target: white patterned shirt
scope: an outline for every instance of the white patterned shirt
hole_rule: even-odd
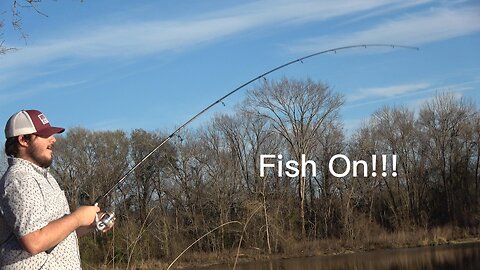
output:
[[[81,269],[79,250],[76,232],[72,233],[55,247],[51,253],[41,252],[33,256],[22,248],[18,239],[30,233],[45,227],[48,223],[58,219],[70,213],[65,194],[48,170],[40,167],[28,161],[18,158],[8,158],[9,167],[0,181],[0,269],[4,270],[31,269]]]

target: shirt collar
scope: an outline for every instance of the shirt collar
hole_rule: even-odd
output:
[[[43,168],[27,160],[21,158],[9,157],[8,158],[8,162],[9,166],[16,165],[24,165],[29,166],[35,171],[38,173],[47,177],[49,170],[48,168]]]

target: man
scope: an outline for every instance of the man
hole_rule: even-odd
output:
[[[64,132],[64,128],[52,127],[44,114],[36,110],[23,110],[11,116],[6,125],[5,130],[6,141],[5,146],[5,153],[9,156],[8,160],[9,166],[0,181],[0,269],[81,269],[77,237],[94,230],[96,213],[101,210],[95,206],[82,206],[71,214],[69,209],[65,194],[48,170],[53,158],[53,146],[56,140],[53,135]]]

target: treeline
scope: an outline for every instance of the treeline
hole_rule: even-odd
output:
[[[170,261],[190,244],[214,228],[231,221],[241,222],[226,225],[209,234],[192,247],[190,251],[220,254],[234,250],[242,238],[242,250],[252,250],[266,254],[290,252],[295,245],[324,239],[341,241],[346,245],[359,241],[367,241],[368,236],[381,232],[390,233],[450,226],[475,233],[479,223],[480,118],[475,104],[448,94],[441,94],[426,102],[416,111],[401,107],[385,107],[377,111],[357,130],[348,137],[338,114],[345,99],[323,84],[307,80],[267,81],[247,93],[247,97],[232,115],[218,115],[207,124],[194,130],[184,131],[161,148],[129,177],[101,206],[115,208],[117,222],[113,231],[81,239],[82,256],[87,264],[157,260]],[[67,193],[72,209],[83,203],[91,203],[107,190],[129,169],[165,138],[165,134],[140,130],[95,132],[75,127],[57,139],[53,172]],[[381,165],[381,154],[398,155],[397,177],[364,176],[333,177],[327,164],[334,154],[345,154],[352,160],[371,160],[372,154],[376,154]],[[316,175],[308,168],[304,177],[280,177],[272,170],[264,177],[260,177],[259,160],[261,154],[281,154],[285,161],[291,159],[300,161],[302,154],[317,162]],[[334,165],[340,170],[345,163],[339,162]]]

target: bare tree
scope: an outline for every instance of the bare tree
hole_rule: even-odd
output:
[[[319,132],[318,143],[314,151],[314,160],[320,165],[316,177],[310,177],[309,188],[311,207],[313,218],[309,218],[314,221],[314,238],[317,238],[317,229],[322,228],[321,233],[324,238],[329,238],[340,233],[338,216],[340,216],[340,211],[339,202],[337,194],[341,192],[343,187],[341,183],[343,179],[333,177],[329,170],[329,164],[330,158],[339,153],[344,153],[346,145],[343,131],[343,127],[341,123],[337,121],[326,122]]]
[[[373,114],[370,123],[371,130],[376,134],[377,148],[377,153],[392,155],[397,155],[398,169],[398,177],[392,177],[390,176],[381,178],[389,194],[391,210],[395,220],[392,222],[393,226],[399,226],[403,223],[414,223],[418,224],[421,220],[421,210],[425,208],[425,193],[427,187],[425,165],[425,150],[422,146],[422,142],[414,112],[402,107],[396,108],[384,107]]]
[[[127,164],[128,144],[125,133],[121,131],[105,132],[93,132],[80,128],[69,129],[66,135],[58,138],[56,145],[56,152],[53,168],[61,186],[65,189],[69,196],[71,205],[76,207],[80,203],[81,199],[88,199],[88,203],[93,203],[95,199],[112,186],[126,168]]]
[[[162,169],[166,167],[170,158],[174,155],[172,148],[168,143],[158,150],[146,161],[134,171],[131,181],[127,183],[132,193],[130,194],[138,202],[134,204],[140,208],[134,210],[138,215],[139,220],[143,222],[145,219],[150,209],[153,197],[156,193],[155,187],[160,178]],[[163,137],[162,135],[150,132],[140,129],[132,130],[130,137],[130,147],[131,167],[138,163],[143,158],[162,141]]]
[[[465,131],[471,127],[475,118],[476,112],[472,104],[463,99],[456,99],[452,94],[441,94],[425,104],[420,111],[419,122],[422,128],[421,130],[425,137],[425,143],[430,151],[428,155],[430,165],[433,170],[432,177],[439,179],[441,181],[435,183],[442,188],[439,192],[437,198],[445,198],[435,203],[446,206],[444,214],[439,214],[440,219],[444,221],[449,220],[458,220],[460,213],[457,211],[463,207],[460,204],[468,203],[461,200],[459,191],[465,192],[465,182],[467,179],[467,172],[465,167],[461,168],[461,164],[467,164],[470,159],[474,144],[470,144],[465,136]]]
[[[24,31],[22,25],[22,12],[26,10],[32,10],[36,13],[46,17],[47,15],[40,10],[39,6],[42,1],[40,0],[10,0],[9,10],[0,10],[0,56],[17,49],[9,46],[4,36],[5,30],[6,28],[5,21],[9,21],[8,25],[11,25],[12,29],[18,33],[21,39],[23,39],[26,43],[27,35]]]
[[[278,179],[269,174],[264,177],[259,176],[259,159],[261,154],[278,152],[281,141],[276,133],[275,134],[267,124],[267,120],[249,112],[242,106],[234,117],[224,116],[217,117],[214,123],[214,127],[218,129],[228,146],[235,171],[239,172],[240,180],[243,184],[244,190],[247,193],[243,201],[236,204],[263,205],[263,210],[264,226],[259,225],[260,228],[264,228],[266,245],[269,254],[272,253],[271,237],[272,239],[269,217],[269,203],[282,194],[282,184],[274,181]]]
[[[80,244],[87,260],[107,264],[115,258],[135,268],[133,260],[163,260],[179,253],[193,241],[219,225],[234,221],[248,220],[248,225],[242,233],[244,250],[269,253],[285,252],[305,244],[305,239],[336,239],[352,248],[377,241],[379,233],[383,235],[421,228],[425,230],[450,223],[465,230],[476,229],[480,221],[479,204],[480,120],[477,108],[467,101],[443,94],[424,104],[419,113],[402,107],[384,107],[372,114],[369,120],[347,140],[337,113],[344,99],[321,84],[308,81],[292,81],[285,79],[278,82],[267,82],[249,93],[247,100],[232,115],[219,115],[202,127],[184,132],[134,172],[107,203],[117,207],[118,218],[114,236],[98,235],[93,238],[82,238]],[[96,132],[76,127],[57,139],[53,171],[75,207],[84,195],[94,198],[99,195],[129,167],[135,163],[157,144],[161,138],[160,133],[135,130],[128,136],[122,131]],[[261,154],[283,154],[284,158],[301,160],[300,153],[317,162],[316,175],[308,166],[303,177],[278,176],[277,171],[271,170],[263,178],[259,174],[259,159]],[[192,249],[197,252],[227,252],[238,243],[238,228],[223,227],[203,238]],[[346,153],[351,160],[363,160],[371,164],[372,155],[377,155],[376,177],[368,165],[356,167],[358,176],[333,177],[328,168],[329,159],[337,153]],[[382,175],[381,154],[397,154],[397,177]],[[342,171],[347,164],[334,163],[335,171]]]
[[[256,113],[260,116],[268,119],[274,130],[284,138],[288,145],[288,151],[292,157],[300,163],[302,155],[311,156],[313,150],[318,142],[318,137],[321,130],[326,124],[335,120],[338,116],[338,111],[344,101],[340,95],[334,93],[325,85],[308,80],[304,81],[289,80],[285,78],[278,82],[271,82],[265,81],[262,86],[249,92],[247,100],[248,105],[252,107],[252,113]],[[300,200],[299,204],[302,236],[306,236],[305,218],[306,190],[307,177],[311,177],[311,174],[301,170],[298,179],[298,193]]]

